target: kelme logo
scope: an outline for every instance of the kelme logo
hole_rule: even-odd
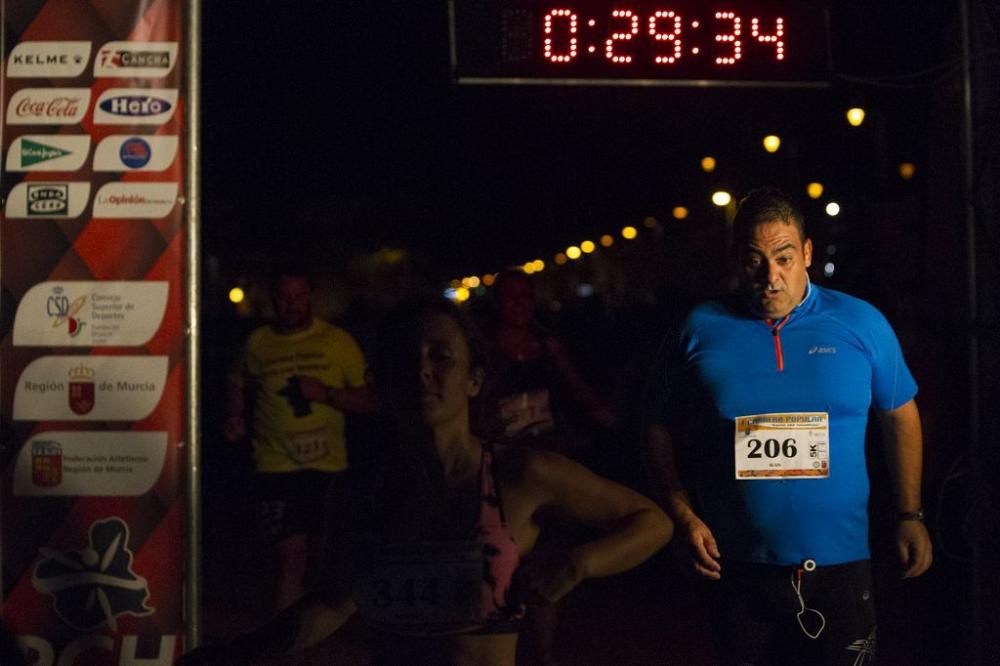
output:
[[[7,62],[7,78],[73,78],[79,76],[84,70],[89,60],[92,46],[90,41],[28,41],[17,44],[11,52]]]

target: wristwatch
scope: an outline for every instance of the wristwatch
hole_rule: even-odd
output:
[[[924,518],[924,512],[922,508],[914,511],[896,511],[896,522],[909,521],[919,521],[923,522]]]

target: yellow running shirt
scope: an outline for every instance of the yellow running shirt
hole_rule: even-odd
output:
[[[359,346],[346,331],[321,320],[315,320],[306,330],[283,335],[270,326],[259,327],[248,337],[241,364],[230,380],[242,385],[245,380],[252,390],[254,403],[252,438],[257,471],[265,473],[291,472],[304,469],[334,472],[345,470],[348,465],[345,437],[345,418],[343,413],[323,403],[304,401],[292,376],[312,376],[333,388],[356,388],[364,385],[365,362]]]

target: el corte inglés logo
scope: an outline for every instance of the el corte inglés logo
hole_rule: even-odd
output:
[[[37,142],[26,138],[22,138],[21,145],[21,166],[25,167],[70,155],[73,153],[67,150]]]

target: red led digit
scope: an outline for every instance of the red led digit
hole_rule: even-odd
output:
[[[673,42],[673,54],[668,56],[658,55],[654,59],[657,64],[673,64],[682,57],[682,41],[680,37],[682,30],[682,17],[675,12],[671,11],[657,11],[649,17],[649,33],[657,41],[662,41]],[[659,19],[665,19],[665,23],[671,20],[673,24],[671,32],[658,32],[658,23]]]
[[[731,55],[716,57],[715,63],[719,65],[733,65],[742,58],[742,43],[740,39],[741,33],[741,18],[733,12],[720,12],[715,13],[714,18],[718,21],[727,21],[731,22],[732,30],[728,33],[717,33],[714,40],[719,43],[731,43],[733,48]]]
[[[578,16],[568,9],[554,9],[545,15],[543,20],[544,44],[544,57],[552,63],[567,63],[573,60],[577,55],[578,40],[576,36],[578,28]],[[553,35],[555,30],[559,30],[561,34],[568,35],[568,41],[564,36],[559,43],[566,43],[565,51],[557,53],[555,49]]]
[[[780,61],[785,59],[785,51],[783,38],[784,34],[784,19],[778,16],[775,20],[775,28],[773,34],[764,34],[760,29],[760,22],[758,18],[751,18],[751,36],[758,42],[765,44],[773,44],[775,48],[775,58]]]
[[[610,38],[606,40],[606,48],[605,55],[607,59],[614,63],[621,64],[626,64],[632,62],[632,57],[628,55],[616,55],[615,50],[615,41],[629,41],[633,39],[633,36],[639,33],[639,17],[630,10],[613,10],[612,17],[618,19],[625,19],[629,21],[629,27],[628,32],[616,32],[612,34]]]

